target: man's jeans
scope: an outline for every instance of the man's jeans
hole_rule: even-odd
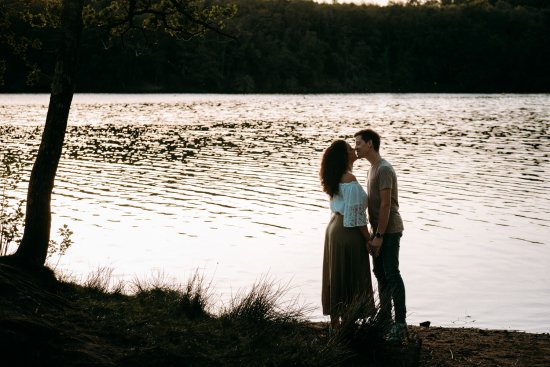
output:
[[[400,239],[403,233],[391,233],[383,235],[383,242],[379,256],[373,259],[373,271],[377,279],[382,319],[391,320],[391,310],[392,300],[394,305],[396,323],[405,323],[406,316],[405,295],[405,287],[399,269],[399,257]]]

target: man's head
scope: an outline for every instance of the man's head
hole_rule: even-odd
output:
[[[371,129],[365,129],[358,132],[354,135],[356,142],[355,147],[357,154],[358,158],[366,158],[371,150],[372,148],[377,154],[380,146],[380,135]]]

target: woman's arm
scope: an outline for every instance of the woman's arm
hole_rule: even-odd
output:
[[[366,241],[369,241],[371,238],[370,233],[368,227],[368,225],[366,225],[358,227],[360,230],[362,234]]]

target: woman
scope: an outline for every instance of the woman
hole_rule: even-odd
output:
[[[366,219],[367,194],[351,172],[353,164],[357,159],[354,149],[343,140],[336,140],[323,153],[320,171],[320,178],[323,191],[330,196],[330,207],[333,214],[326,230],[324,249],[322,289],[322,306],[324,315],[330,315],[332,329],[338,327],[348,305],[354,301],[365,302],[364,317],[374,312],[374,306],[370,267],[367,245],[370,236]]]

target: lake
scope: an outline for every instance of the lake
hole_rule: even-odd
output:
[[[405,224],[400,260],[407,293],[408,323],[413,324],[429,320],[433,325],[550,332],[550,95],[364,94],[304,95],[221,95],[153,94],[139,95],[77,94],[74,99],[52,201],[52,238],[58,240],[57,229],[66,223],[74,233],[73,245],[62,258],[49,260],[59,271],[81,279],[101,267],[112,268],[114,280],[161,279],[171,282],[186,282],[197,270],[210,284],[215,307],[221,307],[233,296],[249,289],[254,282],[267,278],[289,287],[287,295],[311,306],[312,320],[326,320],[320,309],[321,262],[325,227],[330,217],[327,198],[319,186],[318,173],[321,154],[333,139],[344,138],[353,143],[353,133],[369,126],[382,134],[381,155],[393,164],[399,179],[400,209]],[[47,110],[49,95],[16,95],[0,94],[0,155],[15,153],[24,161],[23,178],[16,190],[7,192],[11,201],[25,198],[28,173],[36,155]],[[353,172],[366,187],[367,161],[358,161]]]

